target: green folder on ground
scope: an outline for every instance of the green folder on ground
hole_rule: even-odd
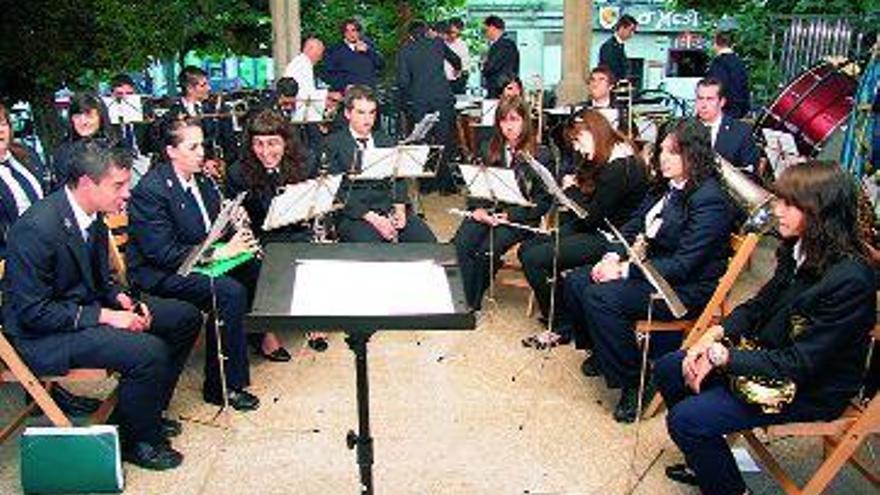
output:
[[[79,427],[27,427],[21,437],[21,483],[25,494],[118,493],[124,489],[124,483],[117,426],[109,425],[95,425]]]
[[[255,257],[253,253],[247,252],[232,257],[214,261],[208,264],[196,266],[192,271],[211,277],[219,277],[224,275],[233,269],[241,265]],[[213,248],[217,249],[225,245],[224,243],[215,243]]]

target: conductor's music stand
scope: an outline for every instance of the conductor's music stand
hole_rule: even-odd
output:
[[[323,245],[299,243],[271,243],[266,247],[252,311],[246,318],[248,331],[265,331],[282,328],[310,331],[327,331],[343,329],[347,334],[346,341],[355,356],[356,366],[358,417],[358,432],[349,431],[345,441],[350,449],[356,449],[360,475],[360,494],[372,495],[373,491],[372,469],[373,459],[373,439],[370,433],[369,406],[369,384],[367,370],[367,343],[373,334],[381,330],[457,330],[474,329],[474,316],[465,301],[460,271],[457,265],[454,247],[448,244],[409,243],[403,244],[348,243]],[[321,301],[322,308],[329,302],[332,308],[326,310],[304,309],[296,306],[295,293],[298,271],[311,260],[332,261],[392,262],[431,262],[442,268],[448,286],[451,303],[446,311],[417,314],[368,314],[348,313],[347,303],[357,303],[349,298],[332,297],[329,301]],[[373,281],[352,277],[337,282],[357,292],[375,290],[368,287]],[[402,294],[411,293],[421,281],[402,279],[394,290]],[[383,297],[393,298],[395,294],[382,294]]]

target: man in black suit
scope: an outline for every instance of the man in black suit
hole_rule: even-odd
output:
[[[30,368],[39,375],[60,375],[72,368],[104,368],[120,373],[119,400],[115,413],[123,440],[123,458],[144,468],[160,470],[173,468],[181,463],[183,456],[171,447],[168,438],[180,433],[180,423],[162,417],[201,324],[201,315],[195,307],[179,301],[151,299],[141,303],[124,293],[110,278],[108,260],[108,230],[103,220],[104,213],[122,210],[129,195],[130,164],[123,155],[114,153],[93,141],[75,144],[66,186],[31,207],[11,229],[8,239],[8,253],[4,285],[4,329]]]
[[[627,57],[625,51],[624,43],[633,36],[636,30],[638,23],[634,17],[626,13],[620,18],[615,26],[614,33],[604,42],[600,48],[599,59],[599,65],[607,66],[613,74],[616,80],[628,79],[629,73]]]
[[[724,87],[718,79],[704,78],[697,83],[695,110],[700,121],[710,129],[711,138],[714,151],[735,166],[750,173],[755,173],[760,156],[760,152],[754,141],[751,126],[728,115],[722,110],[726,102]]]
[[[220,327],[228,403],[236,410],[253,410],[259,407],[259,398],[245,390],[250,381],[246,338],[243,323],[244,314],[248,312],[260,265],[254,261],[246,262],[225,275],[212,278],[196,272],[182,277],[177,271],[191,251],[204,240],[220,210],[222,197],[215,183],[200,170],[204,155],[202,131],[195,119],[175,120],[166,130],[165,151],[168,161],[157,165],[144,176],[133,191],[129,209],[130,239],[126,252],[131,284],[152,294],[185,300],[206,311],[217,311]],[[206,402],[224,405],[223,388],[217,354],[218,346],[215,318],[209,318],[206,333],[203,397]],[[210,257],[220,260],[256,250],[255,241],[242,229],[221,248],[216,249]]]
[[[519,76],[519,52],[515,42],[505,36],[505,22],[499,16],[491,15],[484,20],[485,37],[489,40],[490,46],[482,70],[483,87],[486,89],[488,98],[493,99],[499,98],[503,90],[502,80],[506,77]]]
[[[144,123],[130,123],[110,122],[117,129],[121,145],[128,151],[134,154],[135,156],[150,153],[154,151],[153,144],[151,141],[148,126]],[[120,99],[129,96],[137,94],[137,87],[133,79],[126,74],[118,74],[111,79],[111,97]]]
[[[457,71],[461,69],[461,60],[441,39],[427,36],[428,27],[423,21],[414,21],[409,28],[410,38],[398,53],[398,86],[400,93],[399,100],[407,109],[413,123],[419,122],[427,113],[439,112],[440,121],[433,126],[430,136],[435,143],[445,146],[436,173],[435,186],[442,193],[453,193],[455,188],[448,162],[455,143],[453,134],[454,120],[454,100],[449,83],[444,71],[444,60],[448,60]]]
[[[345,206],[338,217],[337,230],[342,242],[436,242],[436,238],[424,221],[415,214],[409,204],[406,179],[394,178],[371,180],[354,180],[347,175],[337,194]],[[346,91],[344,100],[345,116],[349,124],[347,128],[336,132],[327,138],[324,151],[332,174],[351,174],[371,165],[363,163],[363,150],[378,147],[392,147],[396,144],[387,134],[374,129],[378,106],[377,99],[367,86],[354,85]]]
[[[714,48],[716,56],[711,62],[706,76],[720,81],[724,90],[726,102],[722,109],[726,115],[736,119],[744,118],[750,109],[750,98],[747,69],[741,59],[732,49],[732,35],[728,32],[717,32],[714,38]]]

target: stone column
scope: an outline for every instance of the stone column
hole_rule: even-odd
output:
[[[300,20],[300,0],[270,0],[270,10],[272,18],[272,33],[274,68],[276,81],[282,75],[285,67],[300,50],[301,29]]]
[[[557,93],[558,97],[558,104],[570,104],[585,100],[588,92],[584,77],[589,69],[590,57],[590,45],[592,38],[592,16],[593,0],[564,0],[564,21],[562,45],[562,76]]]

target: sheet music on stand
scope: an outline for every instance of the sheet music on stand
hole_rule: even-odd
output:
[[[800,155],[793,135],[786,132],[767,128],[763,128],[762,133],[766,144],[765,149],[768,160],[774,173],[774,177],[778,177],[786,167],[793,163],[793,159],[797,159]]]
[[[411,144],[425,140],[428,134],[433,127],[439,120],[439,111],[425,114],[421,120],[415,125],[410,135],[409,135],[399,143],[403,145]]]
[[[567,208],[575,214],[579,219],[585,219],[588,215],[587,211],[574,201],[569,198],[558,184],[554,176],[544,165],[527,153],[521,153],[521,155],[533,170],[538,175],[546,190],[555,198],[559,205]]]
[[[242,204],[248,192],[242,192],[237,195],[235,199],[229,201],[222,207],[204,240],[198,245],[194,247],[181,265],[177,272],[180,276],[188,276],[203,257],[205,251],[215,243],[220,240],[232,222],[234,213]]]
[[[142,95],[134,94],[132,95],[118,96],[106,96],[102,98],[108,112],[108,119],[113,124],[127,124],[144,122]]]
[[[524,197],[518,186],[514,170],[509,168],[495,167],[490,167],[479,165],[472,165],[460,164],[459,166],[470,196],[510,204],[529,207],[535,205]]]
[[[396,147],[374,148],[369,148],[362,150],[361,171],[352,177],[353,180],[376,180],[390,178],[414,178],[433,177],[434,174],[426,171],[425,167],[428,161],[431,149],[430,145],[401,145]]]
[[[304,98],[296,98],[297,105],[291,118],[291,123],[315,123],[324,121],[328,91],[327,89],[317,89],[307,94]]]
[[[481,101],[480,116],[480,125],[485,126],[495,126],[495,115],[499,102],[497,99],[485,99]]]
[[[274,197],[262,226],[263,230],[268,231],[314,218],[331,212],[334,208],[334,200],[344,175],[337,175],[324,176],[294,184],[285,186],[284,191]]]

